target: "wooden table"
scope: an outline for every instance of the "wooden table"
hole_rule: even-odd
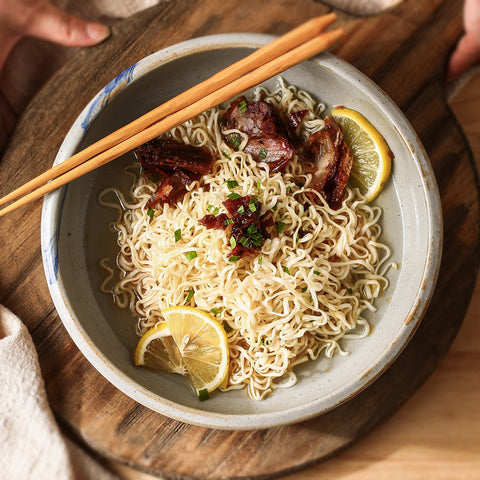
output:
[[[406,467],[423,478],[434,471],[440,476],[443,458],[465,458],[466,471],[474,479],[478,450],[478,413],[473,402],[478,396],[478,349],[472,347],[478,328],[462,340],[457,338],[462,376],[449,368],[445,403],[417,400],[423,389],[410,398],[442,360],[462,323],[478,271],[479,210],[476,171],[464,139],[444,101],[443,68],[448,52],[461,31],[461,1],[440,1],[424,2],[408,1],[381,16],[363,19],[340,15],[347,35],[335,50],[338,55],[350,61],[383,87],[404,111],[419,134],[431,158],[440,186],[445,225],[445,250],[439,282],[432,304],[417,335],[398,363],[369,390],[370,397],[355,400],[351,409],[336,410],[329,415],[330,429],[321,434],[322,417],[300,427],[272,432],[276,440],[291,439],[289,433],[308,435],[312,440],[306,447],[312,461],[323,459],[363,437],[357,452],[356,447],[295,476],[309,478],[345,474],[344,479],[361,471],[369,478],[393,466],[399,472]],[[1,195],[48,167],[63,136],[80,109],[111,77],[151,51],[183,39],[205,34],[239,30],[281,33],[310,17],[328,11],[325,6],[313,1],[284,1],[259,7],[257,2],[200,1],[177,0],[140,14],[115,28],[112,41],[88,52],[83,51],[59,72],[32,103],[20,122],[0,166]],[[146,436],[152,416],[122,396],[92,369],[67,336],[53,308],[44,282],[38,241],[40,202],[25,211],[16,212],[0,220],[0,229],[4,244],[0,254],[0,301],[24,319],[36,343],[50,401],[58,419],[78,437],[103,454],[154,472],[168,471],[172,464],[168,459],[142,455],[141,434],[118,450],[120,429],[108,428],[131,423]],[[471,437],[462,437],[453,450],[448,448],[449,443],[456,440],[455,430],[446,432],[430,422],[446,413],[454,418],[451,427],[464,428],[455,415],[463,414],[466,426],[477,425]],[[415,458],[431,448],[428,443],[436,435],[438,444],[447,447],[437,461],[413,468]],[[157,437],[170,430],[170,441],[177,431],[192,435],[194,430],[155,418],[161,427],[156,432]],[[407,415],[389,437],[388,421],[365,437],[366,433],[396,411],[396,418]],[[273,455],[260,432],[249,437],[255,448]],[[242,454],[240,450],[226,476],[242,475]],[[190,459],[169,449],[179,468],[185,476]],[[248,474],[269,473],[259,461]],[[469,385],[476,394],[471,404],[464,404]],[[376,471],[375,467],[391,457],[399,459]],[[299,465],[290,457],[290,468],[306,466],[305,457]],[[320,436],[327,448],[314,449]],[[28,171],[18,167],[20,158],[28,165]],[[277,475],[288,469],[269,470]],[[203,466],[213,459],[205,455]],[[135,431],[123,430],[124,437]],[[442,382],[436,389],[446,388]],[[401,455],[408,446],[408,455]]]

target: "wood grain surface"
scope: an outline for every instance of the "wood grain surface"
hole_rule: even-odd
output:
[[[441,192],[444,224],[444,251],[438,284],[428,312],[414,338],[396,362],[371,386],[349,402],[318,418],[296,425],[252,432],[227,432],[194,427],[162,417],[131,400],[113,387],[91,367],[68,336],[53,307],[44,278],[40,252],[40,201],[0,219],[0,233],[3,243],[0,253],[0,301],[26,322],[36,344],[50,402],[58,419],[73,435],[99,454],[159,475],[178,478],[249,478],[285,474],[332,456],[363,436],[400,407],[432,373],[449,349],[462,322],[473,290],[479,263],[479,206],[477,173],[465,139],[445,101],[444,80],[445,61],[461,30],[461,2],[448,0],[423,2],[409,0],[381,15],[365,18],[357,18],[339,13],[347,35],[333,52],[364,72],[385,90],[401,108],[415,128],[431,159]],[[312,1],[245,2],[176,0],[140,13],[115,27],[112,38],[99,47],[81,52],[54,76],[32,102],[20,121],[0,163],[0,195],[5,194],[50,166],[60,144],[73,121],[93,95],[114,76],[144,56],[173,43],[206,34],[237,31],[263,32],[281,34],[311,17],[331,10],[321,3]]]

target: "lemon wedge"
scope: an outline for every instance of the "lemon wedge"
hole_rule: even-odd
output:
[[[156,370],[163,370],[174,373],[178,373],[182,375],[186,375],[186,370],[181,356],[166,323],[160,323],[148,330],[141,338],[137,344],[134,354],[134,364],[137,366],[144,366]]]
[[[384,138],[372,124],[362,115],[356,111],[339,105],[330,112],[341,128],[344,136],[344,140],[350,149],[353,159],[350,181],[353,187],[358,187],[368,203],[374,200],[382,190],[390,174],[393,155]]]
[[[186,306],[170,307],[161,312],[165,322],[157,325],[145,333],[139,341],[134,354],[134,361],[135,365],[187,375],[190,379],[196,392],[200,399],[208,398],[208,394],[224,384],[228,373],[229,351],[226,333],[221,324],[217,322],[213,316],[201,310]]]

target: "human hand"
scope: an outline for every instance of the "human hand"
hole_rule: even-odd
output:
[[[10,52],[18,41],[25,36],[30,36],[44,39],[49,41],[67,46],[78,47],[95,45],[105,39],[110,33],[107,27],[97,23],[89,22],[68,13],[51,4],[48,0],[0,0],[0,72]]]
[[[480,0],[465,0],[463,14],[464,28],[464,32],[449,60],[447,71],[447,82],[452,82],[476,63],[480,60]]]

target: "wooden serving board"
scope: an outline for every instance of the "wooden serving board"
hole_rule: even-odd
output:
[[[477,174],[466,141],[445,101],[444,74],[445,62],[462,29],[460,0],[407,0],[393,9],[372,17],[358,18],[339,12],[340,22],[347,33],[333,52],[366,73],[393,98],[414,126],[432,161],[441,192],[444,226],[444,251],[437,288],[427,313],[415,336],[395,363],[372,385],[347,403],[320,417],[295,425],[259,431],[224,431],[199,428],[168,419],[136,403],[107,382],[85,359],[67,334],[53,306],[44,277],[40,249],[40,200],[0,219],[0,301],[26,322],[36,344],[50,402],[57,418],[76,438],[101,455],[126,463],[144,471],[169,477],[219,479],[279,476],[328,457],[345,448],[399,408],[427,378],[447,352],[461,324],[471,296],[479,263],[479,195]],[[64,66],[34,99],[22,117],[0,163],[0,196],[50,167],[63,138],[76,117],[96,92],[127,67],[149,54],[171,44],[207,34],[242,31],[281,34],[310,18],[331,10],[324,4],[310,0],[280,0],[273,2],[214,0],[175,0],[162,3],[117,25],[108,41],[95,48],[83,50]]]

